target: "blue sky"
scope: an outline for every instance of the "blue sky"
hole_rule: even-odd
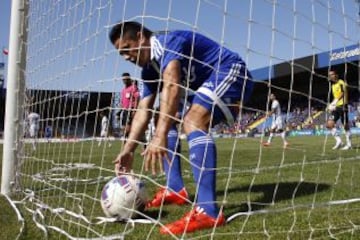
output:
[[[119,20],[137,19],[153,30],[191,29],[200,32],[221,43],[240,54],[252,70],[285,61],[358,43],[359,36],[358,7],[354,0],[207,0],[89,0],[85,1],[43,0],[31,0],[30,31],[29,39],[27,87],[32,88],[118,92],[121,87],[120,77],[123,71],[129,72],[137,78],[140,72],[138,68],[122,60],[107,39],[109,27]],[[10,0],[2,0],[0,7],[0,46],[8,46],[10,10]],[[2,60],[8,61],[2,55]]]

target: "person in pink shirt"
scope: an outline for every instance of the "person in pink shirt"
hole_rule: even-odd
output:
[[[122,90],[121,91],[121,97],[120,104],[122,115],[121,122],[122,127],[123,125],[123,134],[126,138],[127,137],[130,130],[131,122],[137,106],[139,98],[139,92],[136,81],[132,81],[131,77],[129,73],[126,72],[122,74],[122,77],[124,86]]]

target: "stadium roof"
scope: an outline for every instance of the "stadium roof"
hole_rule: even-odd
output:
[[[251,72],[253,77],[256,81],[265,81],[271,78],[272,79],[291,75],[291,73],[297,74],[303,72],[312,72],[314,69],[329,68],[332,66],[339,65],[356,61],[359,61],[360,57],[360,49],[359,44],[355,44],[346,47],[324,52],[318,54],[296,59],[293,61],[288,61],[270,66],[256,69]]]

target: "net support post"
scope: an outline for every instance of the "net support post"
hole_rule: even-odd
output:
[[[18,157],[22,147],[22,142],[20,141],[23,135],[23,123],[24,115],[23,108],[25,101],[25,80],[26,58],[27,26],[28,0],[13,0],[11,7],[10,32],[9,41],[9,51],[8,64],[6,98],[4,130],[4,137],[3,152],[2,167],[1,190],[1,194],[8,195],[12,193],[18,183],[16,183],[16,167],[18,164]]]

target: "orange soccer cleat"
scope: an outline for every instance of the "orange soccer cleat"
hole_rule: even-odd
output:
[[[178,192],[176,192],[170,191],[165,188],[161,188],[155,195],[153,199],[147,203],[147,208],[155,207],[159,207],[163,204],[171,204],[182,205],[187,203],[188,195],[188,194],[185,188],[184,188]]]
[[[271,143],[267,142],[263,142],[263,144],[262,145],[266,147],[271,146]]]
[[[179,234],[188,233],[203,229],[217,227],[225,224],[225,216],[221,213],[216,219],[206,214],[201,208],[197,207],[185,215],[180,219],[172,223],[166,225],[160,228],[160,233],[165,234]]]

